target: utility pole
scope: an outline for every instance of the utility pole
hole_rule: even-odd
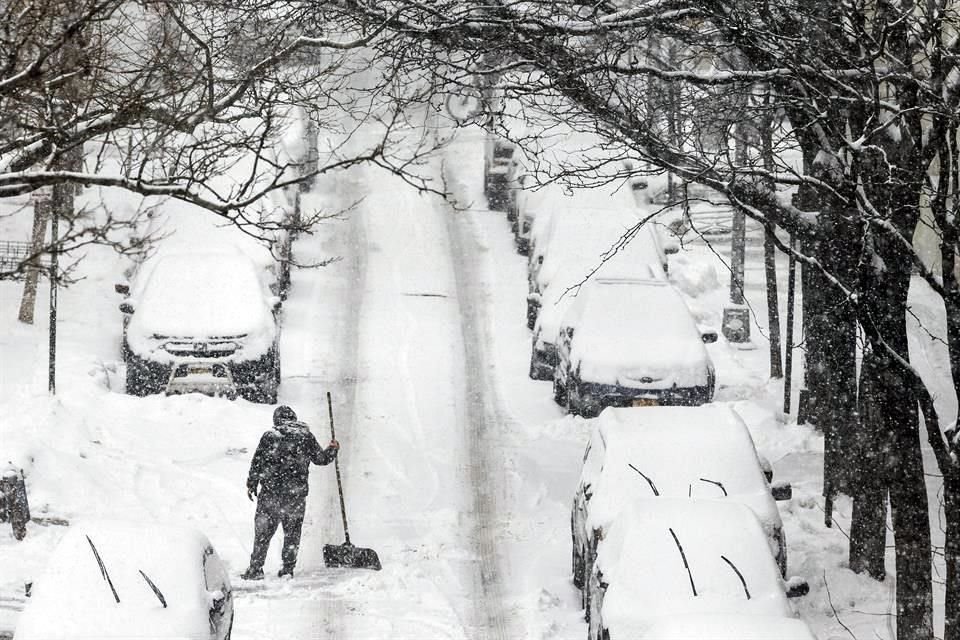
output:
[[[56,392],[56,354],[58,290],[59,270],[58,264],[59,260],[59,220],[60,212],[67,189],[71,189],[72,185],[62,184],[53,186],[53,196],[51,210],[51,237],[50,270],[49,278],[50,284],[49,313],[48,384],[48,392],[54,396]],[[70,195],[71,205],[73,199]]]

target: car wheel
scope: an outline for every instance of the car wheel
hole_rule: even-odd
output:
[[[128,395],[143,396],[159,393],[163,390],[163,382],[157,378],[149,363],[135,355],[131,354],[126,363],[126,392]]]
[[[585,575],[583,558],[582,553],[578,553],[578,548],[574,539],[571,546],[572,549],[571,553],[572,573],[574,586],[583,591],[586,591],[585,580]]]
[[[568,378],[565,393],[565,402],[567,413],[571,415],[579,415],[580,411],[579,400],[579,391],[570,378]]]
[[[581,592],[581,602],[584,612],[584,618],[588,625],[589,625],[591,618],[591,612],[590,610],[591,602],[589,585],[585,584]]]
[[[585,418],[594,418],[599,415],[601,408],[600,403],[588,395],[584,396],[581,392],[579,396],[578,409],[581,416]]]
[[[251,402],[263,404],[276,404],[280,379],[280,364],[279,353],[272,347],[265,356],[254,362],[245,363],[237,380],[238,370],[235,369],[234,374],[241,397]]]
[[[553,385],[554,399],[557,404],[565,407],[567,398],[565,385],[561,384],[557,376],[554,377]]]
[[[538,313],[538,309],[536,305],[528,301],[527,304],[526,318],[527,322],[527,327],[529,330],[533,330],[535,326]]]

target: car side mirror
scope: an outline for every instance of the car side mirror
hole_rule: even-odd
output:
[[[785,593],[788,598],[793,598],[805,596],[809,593],[809,585],[807,581],[801,577],[793,576],[785,583]]]
[[[706,331],[701,334],[701,338],[704,344],[708,344],[717,342],[718,336],[715,331]]]
[[[771,494],[775,501],[786,501],[792,499],[792,487],[790,483],[781,481],[771,486]]]
[[[117,283],[114,287],[116,293],[124,295],[129,295],[130,291],[129,285],[125,283]]]
[[[134,306],[129,302],[124,302],[119,305],[119,309],[122,313],[130,315],[134,313]]]

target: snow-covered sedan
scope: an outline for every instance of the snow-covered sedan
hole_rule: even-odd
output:
[[[766,540],[756,516],[745,506],[732,502],[665,498],[634,505],[623,511],[611,525],[598,545],[597,557],[588,580],[590,614],[588,640],[632,640],[655,637],[649,630],[663,619],[698,616],[734,615],[767,619],[776,618],[790,619],[797,616],[787,598],[806,594],[809,588],[805,581],[795,578],[784,582],[771,555],[765,552]]]
[[[557,359],[554,382],[556,401],[565,405],[570,413],[593,418],[606,406],[651,406],[663,404],[699,405],[711,401],[715,388],[715,369],[704,344],[717,341],[717,332],[699,330],[679,291],[667,282],[622,280],[591,288],[586,296],[579,297],[566,312],[556,337]]]
[[[239,250],[171,252],[153,258],[141,268],[133,288],[120,308],[124,315],[123,353],[126,361],[127,392],[134,395],[147,395],[166,391],[173,378],[178,392],[187,388],[178,375],[186,364],[198,380],[210,378],[219,365],[229,368],[229,377],[238,394],[251,401],[275,403],[280,380],[277,315],[281,300],[273,295],[253,262]]]
[[[634,504],[642,504],[675,498],[688,498],[700,501],[740,503],[750,508],[762,525],[770,557],[775,558],[781,576],[787,572],[787,551],[782,522],[775,500],[788,500],[792,492],[789,484],[781,483],[771,488],[772,471],[767,476],[747,427],[741,418],[727,405],[710,404],[697,407],[657,407],[637,409],[607,409],[593,422],[571,511],[572,563],[573,583],[585,591],[585,582],[590,573],[598,542],[623,510]]]
[[[124,638],[170,638],[197,640],[229,640],[234,616],[232,592],[227,571],[208,539],[196,529],[166,525],[100,521],[71,525],[49,559],[44,574],[32,584],[28,602],[17,624],[14,640],[62,640]]]

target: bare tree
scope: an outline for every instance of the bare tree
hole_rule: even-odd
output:
[[[374,162],[405,173],[422,188],[428,186],[411,169],[431,143],[425,139],[410,141],[409,112],[413,91],[382,75],[364,73],[372,64],[370,43],[384,28],[316,14],[315,2],[238,1],[92,0],[30,2],[11,0],[0,3],[5,18],[0,30],[0,198],[22,196],[47,185],[68,184],[80,189],[120,188],[140,197],[171,198],[198,205],[268,242],[279,231],[309,230],[319,217],[308,212],[298,218],[278,216],[266,209],[264,196],[362,162]],[[107,211],[103,216],[71,215],[56,242],[62,251],[89,243],[110,244],[125,251],[130,219]],[[311,115],[312,132],[328,141],[316,155],[277,153],[278,144],[301,109]],[[353,136],[361,120],[376,120],[380,137],[358,141]],[[24,271],[25,263],[6,269],[0,276]],[[83,202],[97,200],[92,192]]]
[[[764,226],[781,251],[791,251],[773,233],[779,227],[801,242],[795,256],[804,268],[806,334],[809,340],[807,380],[813,395],[816,422],[827,436],[825,491],[842,490],[854,496],[856,540],[851,545],[851,566],[883,578],[883,522],[887,497],[891,503],[896,547],[898,638],[924,640],[933,638],[930,529],[920,450],[920,420],[937,451],[947,490],[948,615],[945,638],[958,638],[956,479],[960,470],[954,437],[943,433],[930,393],[908,361],[905,314],[907,289],[915,272],[943,299],[947,314],[954,391],[960,388],[960,293],[952,266],[957,263],[958,123],[960,116],[960,15],[954,1],[870,0],[862,2],[689,0],[617,2],[438,2],[346,0],[323,9],[368,28],[384,28],[371,44],[396,74],[432,64],[440,55],[459,72],[444,76],[450,90],[472,74],[495,74],[506,97],[518,101],[535,133],[559,125],[597,134],[610,145],[602,161],[573,163],[564,170],[571,182],[584,185],[625,178],[622,159],[652,164],[682,179],[709,187]],[[732,140],[738,123],[759,123],[772,112],[783,113],[787,125],[764,154],[735,155],[731,145],[703,145],[706,134]],[[922,261],[910,242],[927,201],[934,212],[944,268],[939,273]],[[857,326],[866,338],[864,369],[858,382],[855,372]],[[655,104],[681,105],[668,113],[683,115],[665,123]],[[771,97],[766,103],[743,99],[760,89]],[[709,114],[709,129],[691,114]],[[480,65],[495,52],[498,65]],[[677,55],[660,56],[666,42]],[[797,191],[799,208],[787,196]]]

